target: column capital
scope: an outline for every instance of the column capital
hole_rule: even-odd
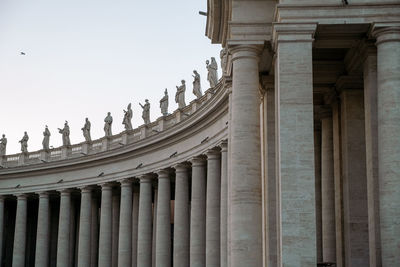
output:
[[[229,48],[229,52],[232,56],[232,62],[238,59],[243,58],[254,58],[258,60],[262,51],[263,47],[262,45],[256,44],[246,44],[242,45],[233,45]]]
[[[16,196],[18,201],[21,200],[27,200],[28,196],[27,194],[23,193],[17,193],[13,195]]]
[[[273,23],[273,33],[272,37],[274,50],[278,47],[278,43],[297,42],[313,42],[314,38],[314,34],[317,27],[317,23],[310,23],[304,22],[306,23]]]
[[[332,118],[332,108],[328,105],[325,105],[321,106],[314,107],[315,109],[315,116],[318,119],[322,120],[328,118]]]
[[[169,171],[166,169],[162,169],[157,171],[156,172],[156,173],[158,177],[158,179],[166,179],[164,178],[168,179],[169,177]]]
[[[228,141],[226,138],[224,141],[223,139],[219,145],[220,149],[221,147],[221,152],[227,152],[228,146]]]
[[[127,178],[123,179],[117,181],[120,183],[121,187],[129,186],[133,186],[132,185],[133,182],[131,178]]]
[[[40,191],[38,192],[35,193],[40,197],[38,198],[49,198],[50,193],[47,191]]]
[[[79,189],[81,192],[81,194],[85,193],[89,193],[92,192],[93,188],[93,186],[89,185],[90,186],[85,186],[79,187]]]
[[[141,184],[142,183],[151,183],[153,179],[153,176],[150,174],[144,174],[138,177]]]
[[[389,22],[385,23],[374,23],[372,27],[371,34],[377,39],[376,44],[377,45],[378,45],[385,42],[392,41],[400,41],[400,22]]]
[[[5,195],[0,195],[0,201],[4,201],[6,197]]]
[[[184,162],[182,163],[175,164],[174,166],[171,166],[175,169],[176,173],[183,172],[187,172],[187,169],[190,167],[188,163]]]
[[[205,166],[206,162],[206,157],[202,155],[200,156],[196,156],[190,159],[189,162],[191,162],[193,168],[194,165],[195,166]]]
[[[219,159],[220,157],[220,150],[216,148],[213,148],[208,150],[205,152],[205,156],[206,155],[208,160],[212,160]]]
[[[60,194],[60,196],[70,196],[72,191],[73,190],[69,188],[66,188],[57,190]]]
[[[112,190],[113,186],[113,184],[109,182],[106,182],[104,183],[99,184],[97,185],[101,186],[101,190],[103,191],[108,190]]]

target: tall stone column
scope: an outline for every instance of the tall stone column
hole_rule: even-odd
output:
[[[65,189],[60,191],[60,205],[59,226],[58,230],[57,253],[57,267],[70,267],[69,255],[70,247],[70,229],[71,219],[70,221],[71,213],[71,193],[69,189]]]
[[[331,110],[326,110],[321,119],[321,184],[322,218],[322,254],[324,262],[336,262],[336,244],[335,221],[335,202],[334,179],[333,152],[333,124]]]
[[[139,185],[135,184],[133,186],[133,194],[132,215],[132,265],[136,267],[137,261],[137,254],[138,234],[138,221],[139,201]]]
[[[379,162],[378,153],[378,130],[377,89],[377,53],[375,45],[370,42],[365,42],[363,47],[365,55],[363,68],[364,88],[365,129],[367,175],[368,205],[368,220],[369,236],[370,266],[373,267],[378,267],[382,266],[381,255],[381,250],[379,208],[379,171],[378,166]]]
[[[156,240],[156,257],[155,261],[157,267],[171,267],[171,204],[170,179],[168,170],[161,170],[157,172],[158,177],[158,181],[157,214],[156,213],[157,218],[156,233],[157,231]]]
[[[91,200],[92,192],[90,187],[82,187],[81,190],[81,203],[79,223],[79,230],[78,253],[78,267],[85,267],[90,266],[91,250],[90,246],[91,242],[91,208],[92,198]]]
[[[220,266],[220,237],[220,218],[221,196],[221,159],[220,152],[216,149],[211,149],[206,152],[207,160],[207,183],[206,206],[206,266],[215,267]]]
[[[383,266],[400,266],[399,248],[400,246],[400,206],[393,203],[400,203],[400,95],[400,23],[394,23],[391,25],[382,25],[376,24],[374,28],[374,33],[377,39],[376,43],[378,51],[377,65],[378,91],[378,148],[379,166],[380,218],[382,262]]]
[[[91,267],[97,267],[98,265],[98,258],[99,238],[99,201],[96,196],[92,196],[92,199],[91,210],[92,208],[91,215],[91,258],[90,263],[91,261]]]
[[[315,210],[315,180],[314,157],[313,122],[313,93],[312,48],[313,34],[316,28],[316,24],[275,24],[273,31],[276,54],[275,69],[276,106],[277,122],[276,120],[277,145],[276,153],[277,165],[278,199],[279,214],[278,219],[278,266],[316,266],[316,233]]]
[[[158,201],[158,185],[155,180],[154,183],[154,189],[153,208],[153,219],[152,246],[152,267],[155,267],[156,265],[156,237],[157,233],[156,229],[157,225],[157,219]]]
[[[341,85],[338,82],[336,86],[339,90],[342,89],[341,96],[341,117],[342,165],[343,193],[343,224],[345,265],[349,267],[358,266],[369,266],[368,229],[367,181],[366,175],[364,117],[364,108],[363,91],[355,89],[344,89],[355,83],[349,76],[348,83]]]
[[[201,267],[205,266],[205,251],[206,213],[206,161],[204,157],[196,157],[191,159],[192,167],[192,191],[190,225],[190,267]]]
[[[49,266],[49,255],[50,233],[50,228],[49,205],[49,194],[46,192],[39,192],[39,197],[38,222],[37,225],[36,248],[35,255],[35,266],[41,266],[45,267]]]
[[[3,239],[4,235],[3,231],[4,223],[4,196],[0,195],[0,262],[2,258],[3,246]]]
[[[323,262],[322,251],[322,211],[321,188],[321,123],[320,119],[315,118],[314,125],[314,146],[315,178],[315,199],[316,211],[315,209],[316,217],[316,230],[317,262]]]
[[[111,267],[117,267],[118,265],[118,249],[119,227],[120,207],[120,199],[119,188],[115,187],[113,191],[112,202],[112,263]]]
[[[190,247],[189,238],[190,231],[189,228],[189,188],[188,165],[186,164],[178,164],[174,167],[176,171],[175,188],[175,197],[174,220],[174,228],[173,261],[173,267],[185,267],[189,266],[189,245]]]
[[[24,193],[17,196],[17,206],[15,226],[14,242],[13,251],[13,256],[12,263],[13,267],[24,267],[25,265],[26,238],[27,214],[27,197]]]
[[[225,139],[220,145],[221,149],[221,182],[220,186],[221,190],[220,203],[220,243],[220,267],[227,267],[227,227],[228,223],[227,219],[228,211],[227,206],[228,202],[227,195],[227,187],[228,183],[227,178],[227,155],[228,143]]]
[[[147,174],[140,177],[140,192],[138,222],[138,228],[137,259],[137,266],[144,267],[151,267],[152,263],[152,183],[152,176]]]
[[[231,235],[230,240],[231,254],[230,263],[232,267],[255,266],[262,266],[262,213],[261,180],[260,118],[259,105],[259,72],[258,65],[260,49],[259,46],[251,45],[240,45],[232,48],[229,52],[232,54],[233,68],[230,134],[231,176],[229,197],[230,195],[230,225]]]
[[[120,229],[119,234],[118,257],[118,267],[131,266],[132,254],[131,256],[132,250],[132,182],[129,178],[121,181],[121,194],[120,217],[120,224],[119,222]]]
[[[101,197],[100,220],[99,246],[99,259],[98,261],[99,267],[110,267],[112,263],[112,185],[108,183],[104,183],[106,184],[101,184]]]

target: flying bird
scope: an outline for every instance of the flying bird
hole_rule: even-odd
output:
[[[25,52],[20,52],[20,55],[26,55]]]

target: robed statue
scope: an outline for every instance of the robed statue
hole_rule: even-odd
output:
[[[19,141],[21,144],[21,152],[24,153],[28,153],[28,143],[29,137],[26,131],[25,130],[24,135],[20,141]]]
[[[140,102],[139,104],[142,108],[143,109],[142,112],[142,117],[144,121],[145,124],[149,124],[150,122],[150,104],[148,99],[145,99],[145,103],[143,106]]]
[[[67,147],[71,145],[69,136],[70,134],[70,129],[67,121],[65,121],[64,128],[62,129],[58,128],[60,134],[62,134],[62,138],[63,146],[65,146]]]
[[[207,80],[208,80],[210,84],[210,88],[214,88],[217,85],[218,81],[218,76],[217,72],[218,66],[214,57],[211,57],[211,64],[208,59],[206,62],[206,67],[208,71],[208,73]]]
[[[194,79],[193,84],[193,94],[198,98],[200,98],[202,95],[202,93],[200,81],[200,77],[199,73],[195,70],[193,71],[194,75],[192,75]]]
[[[168,114],[168,110],[169,100],[168,93],[167,89],[165,89],[163,98],[160,100],[160,104],[161,112],[163,116],[167,116]]]
[[[105,125],[104,123],[104,128],[105,136],[108,137],[112,136],[112,125],[113,119],[110,112],[108,112],[106,118],[104,119]]]
[[[131,103],[129,103],[129,104],[126,111],[124,109],[124,116],[122,124],[124,125],[126,131],[127,130],[132,130],[132,125],[131,121],[133,114],[133,112],[131,108]]]
[[[46,124],[43,134],[44,137],[43,138],[42,144],[43,148],[43,150],[48,151],[49,149],[49,145],[50,137],[51,135],[47,125]]]
[[[185,80],[181,80],[181,84],[178,88],[178,86],[176,86],[177,90],[175,97],[175,102],[178,103],[178,108],[180,109],[185,107],[186,106],[185,99],[185,93],[186,89]]]
[[[83,130],[83,135],[85,139],[86,142],[90,143],[91,141],[91,136],[90,132],[91,128],[91,124],[89,120],[87,119],[89,118],[85,118],[85,123],[82,129],[81,127],[82,132]]]
[[[7,137],[6,139],[5,134],[3,134],[1,139],[0,140],[0,156],[2,156],[6,155]]]

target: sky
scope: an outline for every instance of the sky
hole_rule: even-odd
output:
[[[139,102],[143,104],[145,99],[149,99],[151,106],[151,121],[156,120],[160,115],[159,101],[163,95],[164,89],[168,88],[170,98],[169,113],[178,108],[174,100],[176,87],[183,78],[187,81],[186,104],[195,98],[192,92],[192,71],[197,69],[201,77],[202,92],[209,88],[205,61],[214,55],[220,65],[219,55],[220,45],[211,43],[205,35],[206,17],[199,15],[197,11],[207,11],[207,0],[164,0],[148,1],[126,0],[36,0],[0,0],[0,134],[5,134],[8,140],[7,154],[20,153],[20,146],[18,142],[26,130],[29,136],[28,151],[34,151],[42,148],[43,130],[47,124],[51,133],[50,146],[61,147],[62,139],[56,128],[62,128],[66,119],[69,123],[71,143],[75,144],[84,141],[81,129],[87,116],[92,124],[92,139],[104,137],[104,119],[109,111],[114,119],[112,130],[114,135],[124,130],[122,123],[124,110],[131,101],[133,112],[132,124],[135,129],[143,123]]]

